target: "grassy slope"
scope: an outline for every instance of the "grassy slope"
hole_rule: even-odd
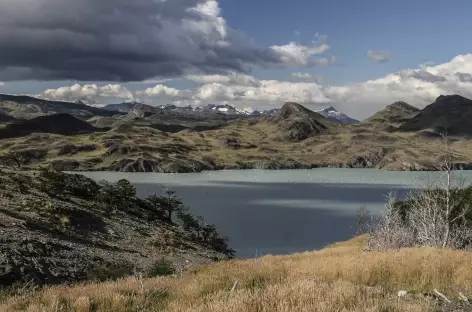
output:
[[[313,311],[435,311],[434,303],[424,298],[421,293],[430,291],[435,288],[455,298],[460,291],[467,295],[472,295],[472,253],[459,251],[424,248],[384,252],[363,252],[363,238],[359,237],[347,242],[334,245],[321,251],[285,256],[269,256],[245,261],[233,260],[212,265],[188,272],[177,278],[166,277],[151,279],[130,278],[111,283],[81,285],[70,288],[65,286],[48,288],[35,293],[4,299],[0,306],[0,311],[119,311],[193,311],[237,312],[254,311],[266,312]],[[396,296],[398,290],[407,290],[415,293],[407,298],[399,300]],[[239,283],[235,291],[230,291],[236,279]]]
[[[440,154],[440,139],[419,137],[417,134],[400,132],[390,133],[371,129],[365,126],[346,126],[333,135],[319,135],[300,142],[286,142],[277,140],[277,130],[274,125],[267,123],[251,124],[249,120],[234,121],[222,129],[200,132],[188,132],[168,134],[152,129],[135,127],[131,129],[119,128],[106,133],[99,133],[69,137],[48,134],[32,135],[22,138],[6,140],[0,140],[0,154],[30,149],[48,149],[47,157],[39,162],[41,166],[57,160],[76,160],[82,163],[81,170],[93,170],[110,166],[113,162],[125,158],[136,159],[146,153],[165,162],[187,164],[194,160],[201,161],[206,157],[213,158],[219,166],[230,166],[240,162],[248,164],[257,164],[267,162],[292,160],[305,164],[332,165],[346,164],[358,157],[367,157],[380,151],[382,160],[373,167],[397,170],[404,168],[403,163],[434,163]],[[472,162],[472,140],[462,138],[451,144],[459,162]],[[95,151],[83,151],[73,155],[57,155],[58,149],[67,144],[82,145],[91,144],[97,146]],[[122,154],[105,155],[111,143],[124,147],[133,147]],[[239,141],[240,147],[236,149],[226,146],[221,142],[226,138],[233,138]]]

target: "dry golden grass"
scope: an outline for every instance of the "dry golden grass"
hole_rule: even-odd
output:
[[[353,311],[434,311],[433,303],[423,298],[422,293],[436,288],[449,295],[456,297],[459,291],[472,295],[472,252],[423,248],[383,252],[373,252],[363,251],[364,238],[360,237],[344,243],[339,243],[321,251],[285,256],[267,256],[262,258],[242,261],[234,260],[204,267],[190,271],[177,278],[168,277],[149,279],[132,277],[116,282],[75,286],[71,287],[63,286],[47,288],[38,292],[5,299],[0,305],[0,311],[54,312],[59,311],[95,312],[108,311],[159,311],[182,312],[199,311],[232,312]],[[395,294],[400,290],[407,290],[415,294],[406,299],[398,299]],[[230,292],[235,280],[239,282],[235,290]]]

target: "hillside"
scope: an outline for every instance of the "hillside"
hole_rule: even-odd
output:
[[[48,171],[22,173],[5,169],[0,167],[0,288],[18,283],[28,283],[36,285],[66,283],[87,280],[127,276],[137,273],[147,274],[164,257],[171,267],[176,270],[228,258],[231,254],[225,246],[225,242],[214,230],[198,222],[182,208],[177,197],[150,197],[146,199],[136,198],[134,188],[126,181],[121,181],[117,185],[101,184],[79,175],[71,175]],[[177,225],[177,211],[182,211],[185,220],[195,222],[183,228]],[[170,216],[165,207],[172,207],[175,211]],[[205,239],[200,235],[202,230],[206,230]]]
[[[11,130],[18,121],[4,127],[12,138],[0,140],[0,163],[6,159],[3,155],[13,154],[19,157],[22,168],[52,167],[58,170],[100,170],[134,172],[196,172],[204,170],[237,169],[295,169],[323,167],[376,168],[387,170],[438,170],[442,142],[438,134],[430,130],[410,131],[401,131],[400,127],[418,114],[418,109],[399,101],[391,105],[368,120],[356,125],[345,125],[332,122],[327,118],[296,103],[287,103],[271,116],[248,117],[231,120],[214,119],[202,120],[189,119],[176,121],[171,113],[155,113],[159,108],[143,106],[139,117],[131,112],[127,116],[95,117],[88,119],[89,123],[74,119],[66,122],[59,116],[40,117],[49,120],[43,127],[31,126],[25,132]],[[472,142],[466,136],[451,136],[451,148],[456,159],[458,168],[472,168]],[[152,110],[148,116],[144,111],[148,109]],[[89,134],[76,132],[81,129]],[[165,122],[165,117],[174,121]],[[80,127],[73,127],[79,121]]]
[[[453,135],[468,135],[472,134],[472,100],[463,97],[458,95],[450,95],[448,96],[441,96],[437,98],[435,102],[426,107],[414,117],[404,123],[400,128],[401,130],[408,131],[417,131],[430,129],[436,132],[447,130],[448,134]]]
[[[274,116],[270,118],[270,122],[276,124],[281,138],[282,140],[293,141],[299,141],[304,140],[312,136],[327,133],[333,128],[332,124],[325,116],[310,110],[299,104],[295,103],[286,103]]]
[[[135,311],[200,312],[271,312],[348,311],[433,312],[471,311],[470,306],[456,299],[459,292],[471,297],[472,291],[472,271],[470,267],[472,256],[470,252],[443,249],[421,248],[382,252],[368,252],[363,249],[363,236],[347,242],[333,245],[323,250],[286,256],[267,256],[251,260],[222,262],[189,271],[176,278],[166,277],[147,279],[132,277],[115,282],[82,285],[70,287],[58,286],[7,298],[0,305],[0,311],[59,311],[63,310],[86,311],[104,312],[109,311],[121,312]],[[437,289],[454,301],[449,304],[434,293],[432,289]],[[405,297],[396,296],[400,290],[408,291]]]
[[[69,114],[82,119],[86,119],[95,116],[112,116],[120,113],[105,110],[98,108],[86,105],[80,102],[72,103],[73,102],[50,101],[23,95],[14,95],[0,94],[0,111],[3,111],[16,118],[26,119],[30,119],[41,116],[56,114]]]
[[[139,104],[140,103],[134,102],[123,102],[125,103],[115,104],[111,104],[105,105],[102,109],[111,111],[115,111],[125,113],[129,113],[135,106]]]
[[[389,105],[384,109],[374,114],[374,115],[362,122],[363,125],[369,126],[386,130],[388,131],[393,130],[404,124],[407,121],[419,114],[420,110],[417,108],[405,102],[400,101]]]
[[[77,135],[90,133],[101,130],[94,127],[88,123],[72,116],[68,114],[58,114],[54,115],[42,116],[27,120],[19,120],[10,123],[0,130],[0,139],[6,139],[10,138],[23,137],[33,133],[45,133],[65,135]]]
[[[16,119],[12,116],[4,112],[0,111],[0,123],[1,123],[9,122],[14,120]]]

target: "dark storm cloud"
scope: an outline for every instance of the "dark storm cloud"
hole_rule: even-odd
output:
[[[253,65],[265,66],[282,62],[279,56],[270,49],[259,49],[226,26],[225,21],[215,13],[215,3],[209,0],[0,0],[0,81],[33,79],[50,80],[68,79],[101,81],[137,81],[159,76],[176,76],[192,70],[208,73],[216,73],[228,70],[245,72]],[[198,5],[203,5],[207,10],[191,10]]]

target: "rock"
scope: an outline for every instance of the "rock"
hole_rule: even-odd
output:
[[[397,295],[399,297],[404,297],[408,295],[408,292],[404,290],[400,290]]]
[[[382,160],[388,152],[388,150],[384,148],[378,148],[380,149],[376,149],[368,151],[363,155],[353,157],[346,163],[346,167],[351,168],[373,168],[377,166]]]
[[[80,167],[80,163],[78,161],[72,160],[56,160],[51,163],[51,165],[54,170],[61,171],[72,171],[77,169]]]

